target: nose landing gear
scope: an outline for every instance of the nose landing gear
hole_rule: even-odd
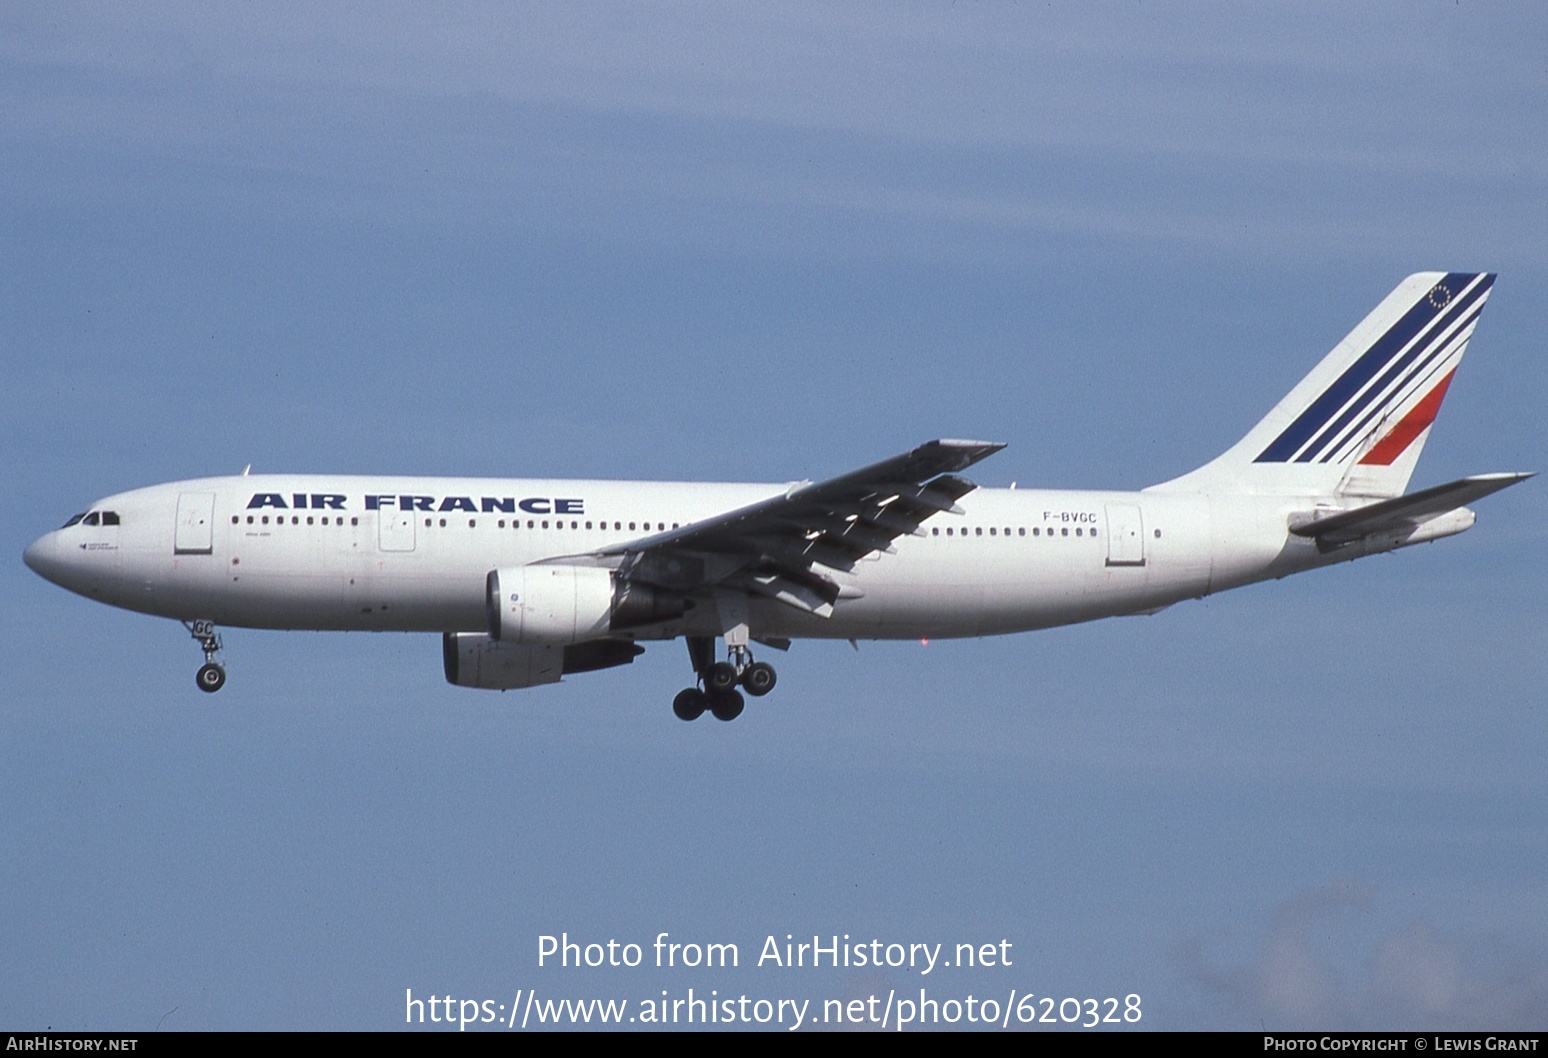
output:
[[[205,693],[214,693],[222,688],[226,680],[226,672],[217,657],[222,645],[213,622],[206,620],[182,621],[193,639],[199,642],[205,657],[205,664],[200,667],[196,674],[196,685]]]
[[[707,711],[723,722],[734,720],[743,712],[745,701],[737,686],[753,697],[760,697],[772,691],[777,679],[774,668],[767,663],[754,661],[746,645],[732,646],[728,661],[713,662],[714,640],[709,637],[689,636],[687,642],[690,659],[701,686],[686,688],[677,695],[673,704],[674,714],[684,721],[695,720]]]

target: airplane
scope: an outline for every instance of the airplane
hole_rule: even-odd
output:
[[[184,481],[109,495],[25,549],[25,564],[53,583],[109,605],[180,620],[205,653],[196,686],[213,693],[226,683],[218,626],[298,630],[441,632],[444,677],[456,686],[505,690],[550,684],[570,675],[632,663],[646,642],[684,638],[695,679],[672,703],[678,718],[732,720],[777,683],[774,667],[753,657],[753,644],[785,651],[794,639],[935,639],[1016,633],[1121,615],[1152,614],[1182,600],[1454,535],[1475,524],[1468,504],[1534,474],[1484,474],[1404,493],[1496,276],[1491,273],[1425,272],[1407,277],[1237,444],[1196,470],[1136,492],[979,488],[960,474],[1005,446],[992,442],[941,439],[829,480],[771,484],[244,474]]]

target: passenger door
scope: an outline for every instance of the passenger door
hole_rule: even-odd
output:
[[[213,511],[215,496],[214,492],[180,493],[177,507],[174,546],[174,554],[211,554],[213,550]]]
[[[1107,504],[1106,508],[1108,551],[1106,562],[1107,566],[1143,566],[1145,561],[1142,512],[1138,506],[1126,504]]]

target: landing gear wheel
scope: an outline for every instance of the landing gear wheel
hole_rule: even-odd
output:
[[[707,706],[707,699],[705,693],[696,688],[687,688],[680,692],[673,701],[673,712],[680,720],[691,721],[698,719],[703,713]]]
[[[217,660],[221,646],[220,638],[212,621],[205,619],[181,622],[193,638],[198,642],[203,652],[205,663],[196,673],[196,685],[205,693],[214,693],[222,688],[226,679],[225,671]]]
[[[766,662],[755,662],[747,667],[741,676],[741,684],[747,693],[755,697],[760,697],[770,692],[775,686],[777,677],[774,668]]]
[[[738,673],[735,667],[728,662],[718,662],[710,667],[704,678],[705,690],[712,695],[720,693],[733,691],[738,682]]]
[[[733,690],[713,694],[709,696],[709,708],[716,719],[727,722],[731,721],[740,716],[744,708],[744,700],[741,694]]]
[[[207,663],[200,668],[196,675],[196,683],[201,690],[210,694],[219,691],[223,686],[226,680],[226,673],[220,665],[213,663]]]

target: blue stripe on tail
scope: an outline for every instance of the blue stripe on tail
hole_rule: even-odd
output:
[[[1411,308],[1277,437],[1264,449],[1254,462],[1288,462],[1316,435],[1320,444],[1335,430],[1324,432],[1329,423],[1361,388],[1383,371],[1419,335],[1444,315],[1450,318],[1466,310],[1466,305],[1456,305],[1453,293],[1462,290],[1480,275],[1476,273],[1449,273]],[[1486,275],[1465,301],[1470,304],[1492,287],[1493,275]],[[1441,290],[1447,292],[1444,301],[1433,296]],[[1372,399],[1374,388],[1365,400]]]

